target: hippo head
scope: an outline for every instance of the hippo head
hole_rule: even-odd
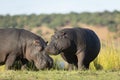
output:
[[[55,32],[55,34],[51,37],[51,41],[47,47],[46,46],[45,51],[49,53],[50,54],[56,55],[59,54],[64,51],[68,49],[68,47],[69,49],[71,45],[71,41],[68,34],[66,33],[68,32],[66,32],[62,30],[60,31]]]
[[[44,49],[47,44],[44,42],[40,43],[42,42],[40,40],[36,40],[30,45],[29,45],[26,51],[26,57],[29,61],[33,61],[37,69],[42,70],[47,68],[50,69],[51,68],[53,64],[53,60],[44,50]]]
[[[33,60],[35,65],[37,68],[38,69],[42,70],[45,69],[50,69],[51,68],[53,64],[53,60],[50,56],[45,53],[45,51],[44,51],[40,52],[40,53],[36,55],[36,59]]]

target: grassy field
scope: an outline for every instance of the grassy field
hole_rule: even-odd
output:
[[[56,70],[44,71],[36,71],[38,72],[34,71],[14,71],[10,70],[12,71],[1,71],[0,74],[0,80],[120,80],[120,71],[105,71],[101,70],[97,71],[90,70],[86,71],[65,71],[59,70],[61,71]]]

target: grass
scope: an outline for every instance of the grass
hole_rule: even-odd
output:
[[[96,69],[96,70],[100,69],[107,70],[120,70],[120,48],[115,46],[115,45],[111,43],[110,45],[110,43],[106,43],[105,46],[102,46],[101,51],[98,56],[91,64],[91,69]]]
[[[0,80],[120,80],[120,71],[105,71],[101,70],[97,71],[92,70],[84,71],[71,71],[57,70],[53,70],[47,71],[49,70],[43,71],[36,71],[38,72],[34,71],[15,71],[9,70],[11,71],[1,71],[0,74],[1,74],[0,76]]]

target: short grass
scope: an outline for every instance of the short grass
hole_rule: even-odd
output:
[[[72,71],[56,70],[51,70],[47,71],[49,70],[41,71],[15,71],[9,70],[11,71],[1,71],[0,74],[0,80],[120,80],[120,71],[108,71],[100,70],[96,71],[92,70],[84,71]]]

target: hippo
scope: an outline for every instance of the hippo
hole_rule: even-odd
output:
[[[72,70],[75,65],[76,69],[80,70],[89,69],[90,62],[94,60],[98,55],[100,50],[100,41],[98,37],[94,31],[86,28],[82,28],[76,27],[74,28],[67,28],[60,30],[57,31],[53,34],[55,35],[52,35],[50,43],[49,43],[45,49],[46,52],[50,54],[55,55],[61,54],[62,58],[68,63],[68,70]]]
[[[36,67],[38,70],[42,70],[47,68],[49,69],[51,68],[53,64],[53,59],[44,51],[46,50],[44,50],[47,45],[47,43],[39,36],[29,31],[24,29],[10,28],[6,28],[4,29],[0,29],[0,65],[4,65],[5,63],[5,68],[8,70],[12,69],[13,65],[15,62],[16,61],[21,61],[22,63],[21,69],[25,69],[26,68],[26,64],[29,62],[33,62]]]

